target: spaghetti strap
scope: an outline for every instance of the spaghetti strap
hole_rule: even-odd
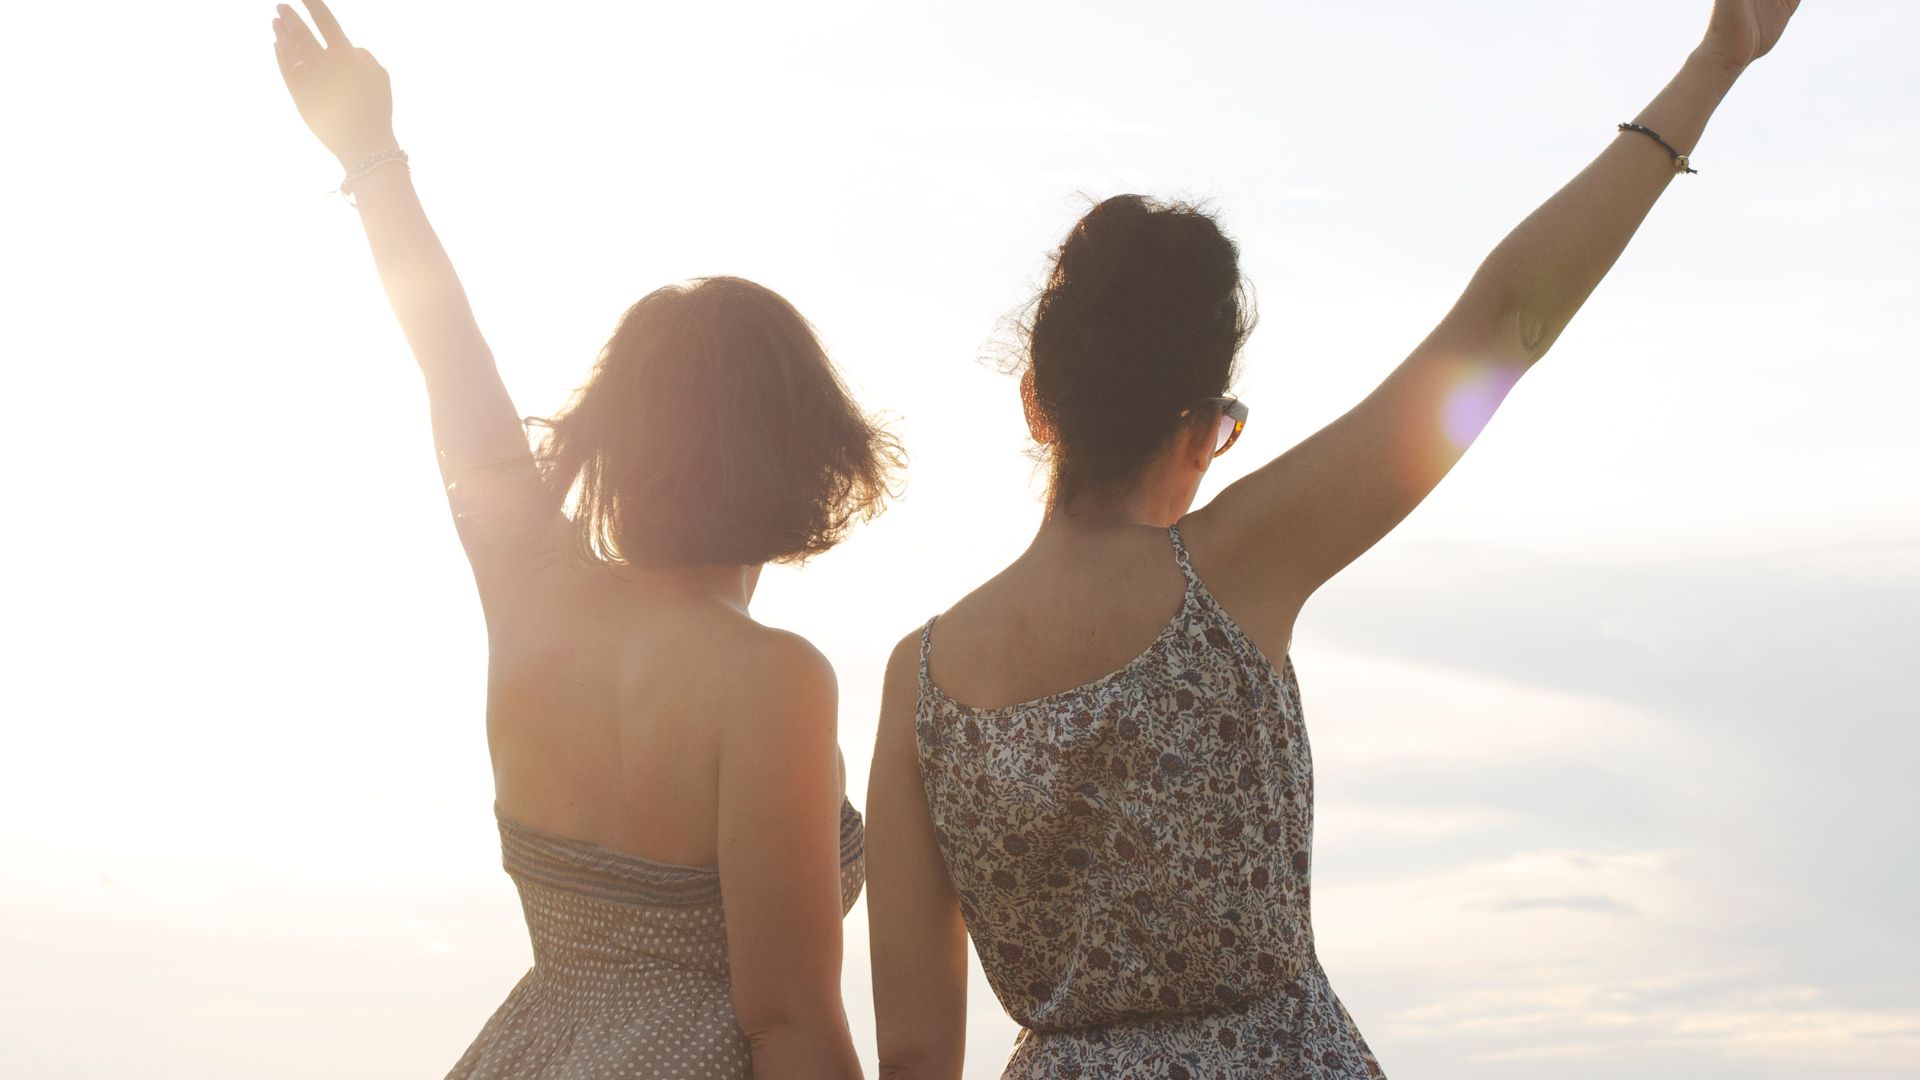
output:
[[[1197,576],[1190,562],[1190,558],[1181,536],[1179,523],[1175,523],[1168,528],[1169,538],[1180,569],[1190,585],[1198,582]]]
[[[920,685],[923,691],[930,685],[929,664],[929,656],[931,640],[931,630],[938,617],[937,615],[928,620],[923,627],[920,643],[918,668]]]

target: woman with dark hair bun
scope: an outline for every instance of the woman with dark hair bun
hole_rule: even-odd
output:
[[[802,637],[755,623],[748,609],[763,564],[812,557],[880,507],[899,448],[855,406],[806,321],[777,293],[738,278],[708,278],[651,292],[625,313],[583,387],[531,448],[451,266],[422,209],[392,130],[389,78],[368,53],[352,46],[322,0],[307,0],[319,37],[285,4],[274,21],[278,62],[299,113],[343,166],[387,293],[425,377],[445,490],[481,596],[490,647],[487,725],[505,867],[521,892],[535,963],[451,1072],[458,1077],[566,1076],[840,1078],[860,1076],[840,997],[841,921],[863,884],[862,821],[846,798],[836,735],[837,688],[829,662]]]
[[[1252,325],[1232,243],[1202,211],[1127,194],[1095,205],[1063,241],[1034,312],[1020,389],[1030,427],[1052,467],[1046,515],[1029,548],[1008,567],[899,643],[889,664],[869,793],[870,920],[882,1074],[899,1080],[958,1077],[963,1059],[967,935],[1000,1002],[1022,1026],[1005,1078],[1369,1078],[1383,1073],[1317,961],[1309,912],[1314,777],[1289,646],[1301,606],[1321,585],[1395,527],[1454,465],[1515,381],[1544,354],[1620,254],[1665,186],[1682,173],[1710,115],[1744,68],[1776,44],[1798,0],[1716,0],[1705,38],[1676,76],[1594,161],[1496,247],[1442,323],[1363,403],[1195,511],[1195,491],[1213,459],[1233,447],[1249,413],[1231,394],[1236,353]]]

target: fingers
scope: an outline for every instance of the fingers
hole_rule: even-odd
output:
[[[319,58],[324,50],[300,16],[284,3],[276,6],[279,17],[276,21],[276,32],[284,34],[297,55],[296,59],[311,63]]]
[[[301,61],[277,20],[274,25],[275,33],[274,49],[275,57],[283,77],[289,77]]]
[[[336,19],[323,0],[304,0],[317,28],[329,47],[350,51],[352,45]]]
[[[302,56],[286,27],[281,20],[275,19],[273,25],[275,35],[274,48],[275,57],[280,71],[290,90],[293,88],[293,81],[302,73],[307,62]]]

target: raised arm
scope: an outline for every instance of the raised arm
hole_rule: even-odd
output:
[[[1267,598],[1282,610],[1295,610],[1317,588],[1396,526],[1453,467],[1521,375],[1545,354],[1614,263],[1681,166],[1674,154],[1690,154],[1717,106],[1747,65],[1773,48],[1799,0],[1716,0],[1706,36],[1669,83],[1634,120],[1673,147],[1671,152],[1645,131],[1621,130],[1600,156],[1521,223],[1487,257],[1453,308],[1422,344],[1360,405],[1280,457],[1232,485],[1195,516],[1192,538],[1242,591]]]
[[[346,171],[381,281],[427,384],[437,456],[460,534],[481,585],[483,598],[532,553],[551,550],[561,518],[560,499],[540,481],[524,430],[477,325],[462,286],[416,194],[393,131],[390,82],[387,73],[365,49],[354,48],[323,0],[306,0],[324,44],[290,7],[281,4],[274,22],[276,59],[299,114]]]
[[[918,634],[900,643],[889,663],[868,793],[868,905],[874,1000],[881,1080],[958,1080],[963,1066],[967,968],[966,933],[926,803],[916,747],[914,716],[917,692]]]

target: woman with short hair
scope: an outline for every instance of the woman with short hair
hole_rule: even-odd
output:
[[[821,553],[881,506],[898,449],[852,402],[811,329],[788,302],[764,287],[733,277],[708,278],[651,292],[624,314],[583,387],[532,449],[449,261],[423,212],[392,130],[388,75],[364,50],[354,48],[321,0],[307,0],[319,37],[285,4],[274,21],[278,61],[300,115],[343,165],[385,288],[425,377],[445,490],[480,593],[490,640],[487,721],[505,866],[520,889],[535,963],[451,1072],[454,1077],[566,1076],[844,1078],[860,1076],[840,997],[841,921],[862,883],[862,821],[846,798],[836,735],[836,683],[826,657],[800,636],[756,623],[748,609],[762,566]]]

